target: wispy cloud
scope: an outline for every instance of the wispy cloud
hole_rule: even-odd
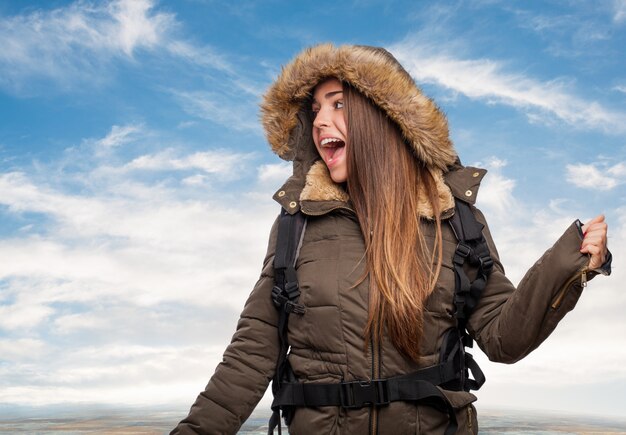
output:
[[[220,94],[212,92],[200,91],[180,91],[172,90],[172,93],[186,112],[193,116],[211,121],[222,125],[232,130],[245,130],[254,132],[260,135],[262,132],[258,119],[257,106],[248,99],[230,94]]]
[[[97,145],[103,147],[107,148],[111,147],[115,147],[131,142],[136,134],[140,132],[142,127],[139,125],[131,125],[133,124],[121,126],[113,125],[109,133],[103,138],[97,141]]]
[[[46,11],[38,10],[0,20],[0,43],[3,47],[0,57],[1,84],[6,87],[21,87],[28,80],[35,78],[49,78],[68,87],[76,79],[95,80],[99,77],[88,77],[105,66],[114,58],[125,58],[131,60],[137,51],[155,49],[165,42],[175,23],[174,15],[160,12],[152,13],[153,5],[150,0],[118,0],[101,4],[78,2],[65,7]]]
[[[610,109],[595,101],[588,101],[574,94],[565,80],[559,79],[543,82],[518,72],[510,72],[501,61],[486,59],[466,59],[447,53],[439,46],[435,52],[432,44],[409,38],[390,47],[390,49],[418,82],[434,84],[473,99],[481,100],[491,104],[501,104],[511,106],[527,113],[535,120],[541,119],[537,113],[560,120],[578,128],[599,129],[608,133],[622,133],[626,131],[626,113]]]
[[[0,88],[20,96],[55,93],[115,84],[116,73],[122,65],[141,71],[156,66],[163,71],[167,71],[168,82],[166,86],[157,78],[149,85],[173,98],[192,116],[211,121],[237,131],[246,130],[261,134],[257,117],[257,103],[263,88],[245,66],[233,66],[234,60],[207,45],[197,43],[184,36],[184,27],[174,14],[160,10],[153,0],[110,0],[102,3],[77,2],[51,10],[30,10],[20,15],[5,17],[0,22]],[[140,124],[113,126],[109,135],[100,142],[103,150],[125,143],[142,128]],[[189,90],[189,81],[177,79],[181,77],[202,77],[205,86],[196,91]]]
[[[18,93],[29,93],[26,85],[37,79],[48,79],[65,88],[73,88],[77,83],[94,85],[108,80],[109,68],[116,59],[134,63],[138,53],[150,53],[186,61],[190,64],[221,71],[233,71],[229,62],[211,48],[194,44],[178,35],[180,25],[174,14],[155,10],[154,0],[111,0],[106,2],[94,3],[79,1],[60,8],[49,10],[35,10],[0,20],[0,43],[4,49],[0,53],[0,86]]]
[[[613,18],[614,22],[618,23],[622,24],[620,23],[626,22],[626,1],[624,0],[613,0],[613,13],[614,11]]]
[[[251,159],[252,155],[223,150],[218,150],[198,152],[179,157],[174,150],[170,149],[153,154],[140,156],[134,159],[122,167],[126,169],[149,170],[163,171],[161,170],[190,170],[197,169],[209,174],[218,174],[226,176],[230,179],[237,178],[246,163]]]
[[[566,173],[567,181],[578,187],[593,190],[611,190],[620,185],[626,183],[626,162],[621,162],[610,166],[603,164],[587,164],[583,163],[575,164],[570,164],[566,166]]]

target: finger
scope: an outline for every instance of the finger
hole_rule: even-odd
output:
[[[607,233],[605,224],[596,224],[590,228],[585,234],[583,239],[581,243],[581,248],[585,246],[590,243],[595,244],[599,246],[606,245],[607,241]]]
[[[589,221],[585,224],[583,225],[582,229],[584,235],[586,233],[590,225],[594,225],[592,224],[597,223],[603,222],[605,218],[604,214],[600,214]]]
[[[592,256],[590,259],[588,267],[592,270],[601,268],[604,263],[605,260],[605,256],[597,255],[599,256]]]
[[[607,237],[605,232],[603,231],[590,231],[589,230],[583,239],[582,244],[591,243],[589,242],[596,243],[605,243]]]
[[[606,250],[606,243],[604,240],[600,239],[592,239],[590,240],[586,240],[581,244],[580,251],[586,253],[590,253],[590,247],[595,247],[600,250]]]
[[[590,256],[588,267],[592,269],[600,268],[604,261],[604,257],[603,252],[600,248],[594,245],[590,245],[588,249]]]
[[[589,245],[587,249],[588,253],[593,257],[596,257],[601,260],[604,255],[605,251],[604,247],[599,246],[595,245]]]
[[[608,228],[608,224],[606,222],[602,221],[603,222],[595,222],[590,224],[586,226],[587,233],[591,231],[602,231],[606,232]]]

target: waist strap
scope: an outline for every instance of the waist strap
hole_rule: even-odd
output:
[[[395,401],[409,401],[432,407],[449,415],[449,424],[444,435],[451,435],[456,432],[457,424],[455,412],[449,401],[436,385],[447,382],[458,376],[452,361],[448,362],[422,369],[411,374],[384,379],[365,381],[356,381],[324,384],[314,383],[298,383],[283,382],[272,403],[272,408],[276,413],[279,409],[287,407],[307,407],[340,406],[347,409],[357,409],[366,406],[384,406]]]

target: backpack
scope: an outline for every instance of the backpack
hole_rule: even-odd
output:
[[[413,401],[435,408],[449,415],[449,423],[444,435],[453,435],[457,428],[456,416],[453,407],[437,386],[448,390],[467,391],[479,389],[485,381],[485,376],[469,352],[464,351],[466,347],[472,347],[473,342],[466,329],[467,322],[479,300],[493,266],[487,243],[482,233],[484,226],[477,221],[469,205],[462,200],[455,200],[455,213],[449,221],[458,242],[453,258],[455,281],[454,303],[457,326],[446,331],[440,354],[439,364],[404,375],[383,379],[322,384],[302,383],[297,381],[288,362],[287,324],[290,313],[303,315],[307,308],[297,303],[300,295],[295,267],[306,226],[306,217],[299,211],[292,215],[282,208],[279,219],[277,243],[274,262],[275,284],[272,291],[272,299],[279,312],[278,328],[280,351],[272,386],[274,398],[269,426],[268,435],[273,434],[276,427],[281,435],[280,410],[288,426],[297,407],[340,406],[344,408],[360,408],[366,406],[384,406],[393,401]],[[476,278],[471,282],[462,267],[466,263],[477,269]]]

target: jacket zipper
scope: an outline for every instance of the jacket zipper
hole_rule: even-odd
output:
[[[582,288],[587,286],[587,277],[588,267],[586,266],[579,270],[575,275],[571,277],[555,296],[551,304],[551,308],[557,310],[560,306],[564,298],[572,284],[579,278],[581,283]]]
[[[372,342],[372,381],[379,379],[379,347],[378,343],[374,338],[372,332],[371,344]],[[378,416],[378,408],[375,406],[371,406],[370,431],[370,435],[377,435],[378,431],[377,428],[378,424],[377,420]]]

